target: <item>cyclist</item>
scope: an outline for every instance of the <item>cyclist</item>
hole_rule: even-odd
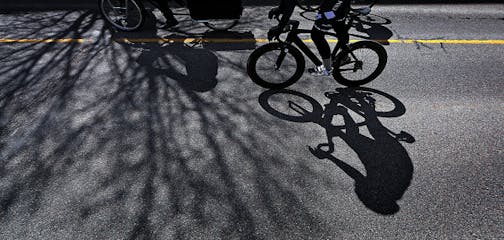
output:
[[[163,14],[166,20],[164,27],[166,28],[170,28],[175,26],[179,23],[174,16],[173,13],[170,8],[168,2],[170,0],[155,0],[159,7],[159,9]]]
[[[332,63],[330,46],[325,38],[325,32],[332,29],[336,32],[338,40],[336,47],[337,50],[349,42],[349,35],[345,28],[345,21],[350,9],[350,0],[323,0],[321,4],[313,27],[311,33],[311,37],[317,48],[323,60],[323,65],[317,66],[308,69],[308,71],[311,75],[318,76],[330,76],[332,69]],[[271,9],[268,15],[270,19],[274,17],[278,18],[281,14],[282,16],[278,25],[270,29],[268,33],[268,38],[271,39],[276,36],[280,35],[287,24],[292,14],[297,3],[297,0],[281,0],[279,7]]]

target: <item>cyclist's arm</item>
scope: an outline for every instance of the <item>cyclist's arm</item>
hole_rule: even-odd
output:
[[[296,6],[296,1],[294,0],[281,0],[280,6],[279,7],[280,11],[282,14],[279,24],[282,28],[287,25],[288,21],[289,21]]]
[[[319,8],[321,14],[322,13],[333,11],[341,18],[347,15],[350,9],[351,0],[323,0]],[[335,6],[339,6],[336,8],[335,10]]]

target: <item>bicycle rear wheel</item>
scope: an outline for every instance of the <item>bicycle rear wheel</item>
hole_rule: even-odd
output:
[[[378,43],[371,41],[362,41],[351,44],[337,55],[333,63],[333,76],[336,81],[343,85],[351,87],[359,86],[370,82],[380,75],[385,67],[387,60],[387,54],[385,49]]]
[[[102,14],[105,17],[106,21],[116,28],[123,31],[133,31],[139,29],[143,24],[145,20],[144,8],[141,2],[136,0],[99,0],[99,7]]]
[[[265,88],[276,89],[280,89],[291,85],[300,79],[304,71],[305,65],[305,61],[302,53],[298,49],[291,45],[276,42],[264,45],[256,49],[250,56],[247,63],[247,71],[251,79],[257,84]]]

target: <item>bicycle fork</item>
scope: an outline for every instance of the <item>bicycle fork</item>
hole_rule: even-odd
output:
[[[284,44],[281,48],[281,51],[276,61],[275,65],[275,69],[277,72],[280,68],[289,50],[288,49]]]

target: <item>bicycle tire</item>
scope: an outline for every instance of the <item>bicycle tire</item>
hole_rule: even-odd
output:
[[[206,26],[211,29],[218,31],[226,31],[234,27],[238,22],[238,20],[236,19],[232,19],[228,20],[215,20],[216,21],[223,21],[223,23],[214,23],[213,20],[211,20],[203,22],[205,26]]]
[[[134,10],[138,15],[139,19],[132,25],[131,26],[129,25],[125,26],[124,24],[120,24],[114,20],[112,16],[110,16],[110,12],[107,10],[110,6],[112,8],[116,7],[110,2],[112,0],[99,0],[99,6],[100,12],[106,21],[108,23],[113,26],[113,27],[122,31],[133,31],[137,30],[142,27],[145,21],[145,9],[141,1],[133,0],[125,0],[130,3],[132,7],[133,5]]]
[[[262,46],[256,49],[249,57],[247,63],[247,72],[252,81],[262,87],[272,89],[281,89],[289,86],[293,84],[299,80],[303,74],[305,67],[305,60],[303,55],[298,49],[291,45],[283,43],[273,42]],[[260,76],[257,71],[257,64],[260,58],[267,53],[273,51],[279,51],[287,54],[291,54],[294,58],[296,65],[296,69],[293,75],[285,80],[283,80],[279,83],[275,83],[267,80]],[[270,64],[269,67],[274,68],[277,64]],[[276,71],[280,70],[274,69]],[[278,57],[275,59],[278,60]]]
[[[350,87],[354,87],[363,85],[369,83],[381,74],[385,67],[387,62],[387,53],[383,46],[376,42],[372,41],[360,41],[349,45],[348,48],[342,50],[336,57],[333,63],[333,76],[336,81],[341,84]],[[347,56],[353,58],[352,54],[348,53],[350,49],[355,55],[355,51],[359,49],[367,49],[372,51],[377,54],[378,59],[378,63],[376,67],[371,74],[361,79],[357,80],[353,80],[347,77],[342,75],[342,72],[350,71],[347,69],[340,69],[340,67],[344,66],[349,64],[344,64],[347,60]],[[355,69],[359,61],[352,61],[354,66],[353,71],[355,73]],[[364,66],[363,62],[369,59],[363,59],[362,66]]]

